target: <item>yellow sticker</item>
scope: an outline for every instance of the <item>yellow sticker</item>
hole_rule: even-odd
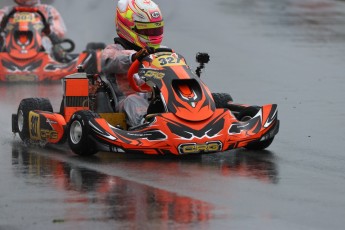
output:
[[[158,28],[164,26],[164,21],[159,21],[161,22],[151,22],[149,23],[145,22],[147,23],[143,22],[145,23],[139,22],[135,22],[135,27],[138,29],[151,29]]]
[[[214,142],[202,144],[192,143],[194,144],[183,144],[180,146],[179,147],[180,154],[188,154],[204,152],[205,153],[210,152],[214,152],[221,151],[222,147],[222,143],[219,141],[215,141],[217,142]]]
[[[36,75],[32,74],[25,74],[21,75],[13,74],[10,74],[6,75],[6,80],[10,82],[25,81],[31,82],[32,81],[37,81],[38,77]]]
[[[34,22],[35,18],[34,14],[25,12],[23,12],[15,14],[14,18],[14,22],[16,23],[21,22]]]
[[[184,59],[176,55],[172,54],[168,55],[165,55],[159,56],[153,60],[152,64],[155,66],[159,67],[170,66],[181,66],[186,65]]]
[[[145,72],[144,76],[149,78],[152,77],[158,79],[162,79],[165,75],[165,73],[163,73],[151,70],[149,70]]]
[[[56,139],[58,139],[58,133],[54,130],[41,129],[40,131],[40,135],[42,140],[46,140],[51,139],[51,140]]]
[[[29,130],[30,138],[33,140],[41,140],[40,129],[40,115],[30,110],[28,120],[29,126]]]

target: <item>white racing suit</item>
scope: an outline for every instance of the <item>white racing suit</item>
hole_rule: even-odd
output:
[[[132,127],[139,125],[142,121],[147,112],[148,105],[148,101],[146,98],[146,94],[136,93],[130,86],[128,80],[127,73],[131,64],[132,64],[131,57],[141,47],[136,47],[127,42],[123,39],[119,38],[115,38],[115,44],[110,44],[103,50],[101,58],[102,60],[102,71],[107,77],[107,78],[112,84],[115,89],[119,102],[116,111],[119,112],[124,112],[126,115],[126,120],[128,125]]]

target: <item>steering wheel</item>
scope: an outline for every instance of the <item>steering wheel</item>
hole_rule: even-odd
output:
[[[1,23],[0,30],[0,32],[3,32],[5,27],[7,24],[10,18],[17,12],[28,12],[35,13],[39,14],[42,20],[42,22],[45,28],[49,28],[49,26],[44,15],[39,9],[35,7],[31,7],[15,6],[9,13],[6,17],[4,17]]]
[[[72,52],[75,48],[75,44],[73,40],[66,38],[67,39],[62,39],[62,40],[57,42],[56,44],[67,44],[70,46],[66,48],[64,47],[62,47],[64,51],[68,53]]]
[[[144,83],[139,86],[137,84],[134,78],[134,74],[138,73],[139,67],[141,63],[141,61],[137,60],[135,60],[130,67],[127,75],[129,83],[133,90],[134,90],[137,92],[149,92],[151,91],[151,87],[145,83]],[[152,52],[148,55],[155,53],[162,52],[170,52],[170,53],[174,52],[172,49],[168,48],[157,48]]]

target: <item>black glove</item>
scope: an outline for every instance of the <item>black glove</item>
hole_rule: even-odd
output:
[[[152,54],[154,51],[154,49],[150,47],[147,47],[143,48],[139,51],[132,55],[132,62],[134,62],[136,60],[142,61],[142,59],[150,54]]]

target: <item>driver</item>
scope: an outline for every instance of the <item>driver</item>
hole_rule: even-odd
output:
[[[119,112],[125,112],[128,125],[133,127],[139,125],[146,114],[148,105],[148,101],[144,96],[137,93],[130,87],[127,76],[127,73],[132,62],[143,57],[148,55],[151,49],[159,48],[163,39],[163,29],[164,23],[160,9],[152,0],[119,0],[117,6],[116,11],[115,24],[118,37],[114,38],[114,43],[107,46],[102,53],[102,70],[114,87],[118,97],[119,102],[116,110]]]
[[[62,62],[66,61],[67,55],[61,46],[57,44],[65,37],[66,31],[66,27],[64,22],[60,14],[54,7],[50,5],[40,4],[40,0],[15,0],[13,1],[19,5],[17,6],[30,7],[36,7],[44,15],[46,20],[49,25],[49,27],[44,30],[45,35],[49,37],[51,42],[53,45],[52,49],[54,58],[58,61]],[[2,23],[3,19],[11,12],[14,6],[6,6],[0,10],[0,22]],[[48,44],[43,46],[49,46]]]

